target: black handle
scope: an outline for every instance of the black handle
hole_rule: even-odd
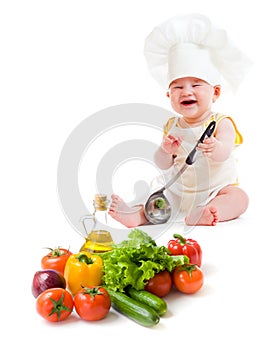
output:
[[[206,136],[209,137],[211,137],[214,131],[216,126],[216,122],[214,121],[212,121],[205,130],[201,137],[200,138],[196,146],[200,143],[204,143],[203,142]]]
[[[211,137],[214,131],[216,126],[216,122],[212,120],[201,136],[197,143],[193,149],[189,154],[185,162],[186,162],[187,165],[192,165],[194,162],[195,161],[196,149],[199,143],[203,143],[204,140],[206,136],[209,137]]]

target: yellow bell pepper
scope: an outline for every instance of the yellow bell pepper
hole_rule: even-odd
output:
[[[65,266],[64,275],[66,282],[67,287],[74,296],[82,287],[99,286],[102,284],[103,268],[103,262],[101,256],[91,254],[83,251],[76,254],[72,254],[68,259]]]

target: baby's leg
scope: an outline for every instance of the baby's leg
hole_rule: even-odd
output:
[[[227,186],[220,191],[215,198],[210,201],[207,205],[203,207],[199,207],[193,210],[185,219],[186,224],[191,226],[196,225],[201,225],[214,226],[218,222],[228,221],[237,218],[247,210],[248,204],[248,196],[243,190],[238,187],[229,185],[231,186]]]
[[[112,202],[109,211],[110,216],[114,219],[127,227],[132,228],[130,227],[135,227],[146,224],[148,222],[144,214],[144,206],[142,205],[135,206],[133,207],[129,207],[120,197],[116,195],[112,195],[111,198],[112,198]]]

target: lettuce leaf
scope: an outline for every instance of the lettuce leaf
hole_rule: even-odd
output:
[[[110,290],[124,292],[127,287],[131,286],[138,290],[142,290],[149,279],[153,277],[157,273],[164,270],[172,271],[177,265],[182,265],[190,262],[189,261],[188,257],[183,255],[175,256],[170,256],[166,247],[156,245],[155,241],[144,232],[135,228],[129,235],[129,240],[124,241],[102,256],[104,269],[103,284]]]
[[[118,243],[116,247],[123,247],[127,248],[132,247],[138,247],[142,244],[150,244],[154,246],[156,246],[156,242],[145,232],[139,229],[135,228],[131,230],[128,236],[128,240],[123,240],[119,245]]]

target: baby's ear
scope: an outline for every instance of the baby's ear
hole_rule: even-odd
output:
[[[221,87],[220,85],[216,85],[215,87],[214,85],[214,91],[213,102],[214,102],[218,99],[221,94]]]
[[[166,95],[169,99],[170,96],[169,91],[167,91],[166,94]]]

